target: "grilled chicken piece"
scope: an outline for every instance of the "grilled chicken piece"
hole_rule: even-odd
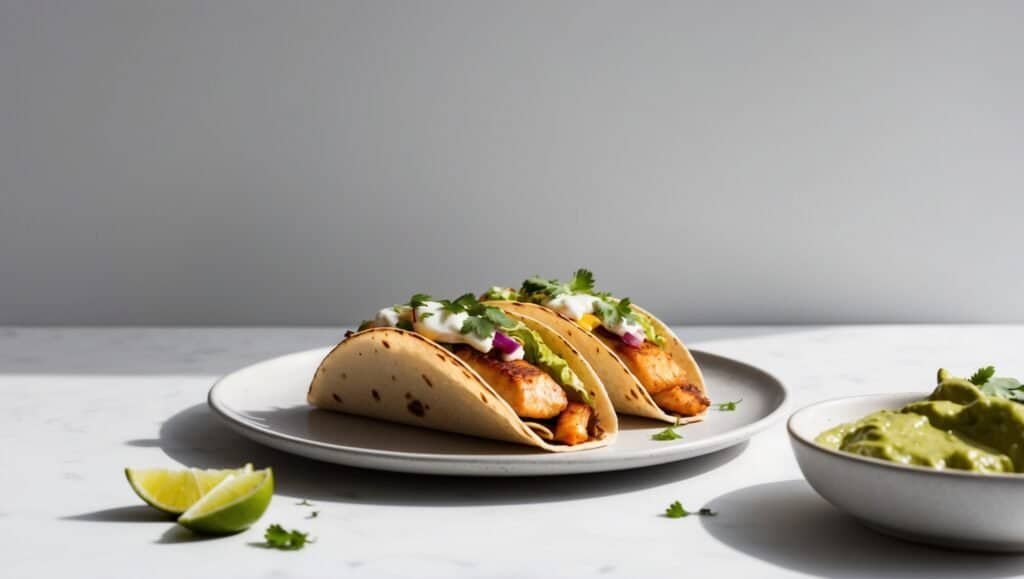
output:
[[[571,446],[585,442],[589,439],[588,427],[592,414],[591,408],[585,404],[571,401],[558,418],[554,434],[555,440]]]
[[[654,402],[662,409],[684,416],[692,416],[702,413],[710,404],[710,400],[694,385],[686,384],[673,387],[653,395]]]
[[[668,389],[688,383],[686,371],[672,358],[671,354],[651,342],[645,341],[640,347],[632,347],[618,340],[615,349],[616,353],[650,393],[653,395]]]
[[[463,346],[455,349],[455,354],[465,362],[496,390],[499,395],[510,404],[518,416],[525,418],[548,419],[559,415],[568,406],[568,400],[564,390],[550,375],[524,360],[506,361],[491,357],[472,348]]]

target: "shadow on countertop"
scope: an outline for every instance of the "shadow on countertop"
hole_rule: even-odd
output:
[[[740,456],[746,448],[744,444],[709,455],[681,462],[626,471],[569,476],[490,478],[418,475],[378,471],[342,466],[292,455],[257,444],[235,433],[220,421],[204,403],[187,408],[170,417],[161,427],[159,438],[126,441],[127,445],[143,447],[157,446],[173,459],[184,465],[206,468],[225,468],[251,462],[257,467],[272,466],[275,470],[275,487],[280,494],[313,500],[366,504],[431,506],[463,506],[516,504],[572,500],[625,493],[688,479],[719,467]]]
[[[852,518],[841,513],[818,496],[804,480],[791,480],[747,487],[725,494],[711,501],[709,506],[720,513],[718,517],[702,517],[701,522],[709,534],[730,547],[771,564],[811,575],[841,578],[866,577],[925,577],[937,579],[967,577],[1016,577],[1024,568],[1024,556],[950,551],[913,544],[881,535],[862,526]]]

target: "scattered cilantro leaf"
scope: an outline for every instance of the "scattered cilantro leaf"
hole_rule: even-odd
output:
[[[301,501],[296,503],[297,506],[313,506],[313,503],[310,502],[306,499],[302,499]]]
[[[989,366],[978,369],[968,380],[973,384],[980,387],[987,383],[994,376],[995,372],[994,366]]]
[[[683,507],[679,501],[674,501],[665,511],[665,516],[672,519],[686,517],[691,515],[704,516],[716,516],[718,513],[708,508],[702,508],[695,512],[688,511]]]
[[[733,401],[728,401],[721,403],[717,403],[712,406],[719,411],[735,411],[737,405],[743,401],[741,397],[740,399]]]
[[[665,515],[669,518],[682,518],[688,516],[690,513],[683,507],[679,501],[674,501],[665,511]]]
[[[436,314],[435,313],[435,312],[426,311],[419,314],[418,317],[419,320],[424,320]]]
[[[569,286],[570,291],[574,293],[589,293],[593,291],[594,287],[594,280],[592,272],[586,269],[581,268],[575,272]]]
[[[280,524],[272,524],[266,530],[264,536],[268,547],[283,550],[297,550],[303,548],[306,543],[313,543],[314,541],[308,537],[308,533],[304,533],[296,530],[287,531]]]
[[[305,518],[309,519],[316,518],[319,516],[320,511],[316,510],[314,510]]]
[[[651,436],[651,439],[657,441],[670,441],[684,438],[674,430],[679,425],[678,422],[674,425],[667,428]]]

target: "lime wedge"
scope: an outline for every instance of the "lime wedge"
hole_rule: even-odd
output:
[[[268,468],[262,470],[232,474],[220,482],[188,509],[178,520],[180,524],[195,532],[207,534],[225,534],[237,532],[248,528],[260,518],[268,507],[273,494],[273,477],[272,470]]]
[[[230,475],[237,473],[252,472],[252,465],[248,464],[240,469],[210,469],[206,470],[196,469],[173,470],[158,468],[125,468],[125,474],[134,492],[150,506],[171,514],[180,514],[184,512],[214,487]]]

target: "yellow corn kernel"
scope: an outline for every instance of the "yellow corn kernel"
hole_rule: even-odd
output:
[[[601,320],[592,314],[587,313],[583,315],[579,321],[577,322],[580,326],[589,331],[593,330],[596,327],[601,324]]]

